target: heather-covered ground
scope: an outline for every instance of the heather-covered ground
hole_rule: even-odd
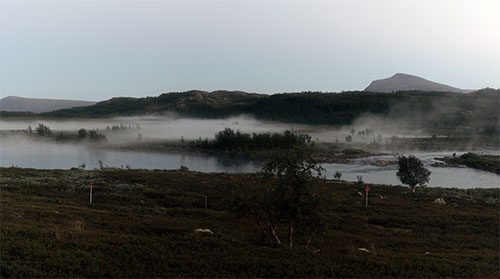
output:
[[[1,277],[246,277],[446,277],[499,277],[499,189],[472,189],[466,190],[435,188],[418,189],[414,194],[406,188],[378,185],[372,186],[368,211],[364,207],[364,198],[357,193],[363,190],[351,183],[318,180],[314,189],[326,214],[326,228],[306,247],[300,244],[293,250],[274,246],[265,240],[253,222],[235,211],[233,203],[239,187],[253,187],[254,175],[207,174],[185,171],[106,170],[87,171],[75,170],[42,170],[11,168],[0,168],[0,236]],[[93,182],[93,204],[88,203],[89,184]],[[193,233],[197,228],[209,229],[214,233]],[[443,205],[432,203],[436,198],[443,198],[447,204]],[[205,194],[208,202],[205,210]],[[358,249],[365,248],[369,253]]]

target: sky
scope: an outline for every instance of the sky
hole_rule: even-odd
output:
[[[211,91],[221,89],[265,93],[312,91],[334,92],[363,89],[373,80],[388,77],[399,72],[412,74],[460,88],[471,89],[500,86],[500,0],[374,0],[288,1],[188,0],[180,1],[58,0],[0,0],[0,97],[15,96],[88,100],[103,100],[116,96],[153,96],[168,92],[196,89]]]

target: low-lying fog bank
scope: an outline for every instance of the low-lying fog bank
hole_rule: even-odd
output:
[[[449,137],[445,136],[446,132],[433,134],[414,128],[404,121],[386,121],[382,118],[368,115],[361,117],[350,126],[314,125],[294,124],[266,121],[261,121],[249,116],[232,117],[223,119],[206,119],[184,118],[172,114],[167,116],[156,116],[126,117],[103,119],[62,120],[12,119],[0,119],[0,141],[7,142],[12,135],[21,136],[36,143],[29,143],[30,146],[36,144],[44,138],[37,135],[36,129],[41,123],[52,130],[52,137],[62,139],[57,142],[72,141],[76,144],[88,144],[88,141],[83,141],[77,138],[77,130],[96,131],[107,139],[98,143],[93,142],[91,148],[102,148],[132,146],[142,145],[153,143],[189,141],[208,138],[212,139],[217,132],[227,128],[247,133],[280,132],[287,130],[311,135],[313,141],[328,143],[338,143],[340,148],[357,148],[376,153],[384,153],[405,152],[411,150],[449,150],[472,151],[497,148],[497,141],[490,137],[472,136],[465,136],[461,135]],[[16,138],[10,142],[12,148],[18,148],[18,142],[22,142],[23,138]],[[46,140],[52,139],[48,136]]]
[[[241,116],[222,119],[208,119],[182,118],[172,115],[167,116],[119,117],[121,118],[72,120],[47,120],[25,119],[8,120],[0,119],[0,131],[7,131],[26,130],[30,127],[34,130],[40,123],[44,124],[54,131],[76,131],[80,129],[107,131],[115,130],[121,133],[109,133],[110,139],[120,142],[137,139],[139,135],[144,140],[177,140],[182,138],[187,139],[212,138],[217,131],[227,128],[249,133],[256,132],[280,132],[286,130],[292,130],[297,132],[310,134],[314,140],[325,142],[346,141],[346,137],[351,135],[353,142],[370,142],[381,138],[386,139],[393,137],[408,137],[431,136],[424,134],[419,130],[401,128],[382,121],[371,121],[369,117],[363,118],[350,126],[316,125],[294,124],[266,121],[261,121],[249,116]]]
[[[248,116],[232,117],[224,119],[204,119],[182,118],[172,115],[83,120],[10,120],[0,119],[0,166],[5,167],[15,166],[28,168],[61,169],[83,166],[90,169],[108,166],[121,168],[174,169],[185,166],[192,170],[207,172],[254,172],[260,169],[259,163],[239,160],[229,157],[210,156],[199,154],[161,153],[114,149],[117,146],[146,143],[202,139],[206,138],[211,139],[218,131],[229,128],[247,133],[280,132],[287,130],[310,134],[313,140],[328,143],[337,149],[350,148],[366,148],[375,151],[387,152],[393,156],[398,152],[416,155],[427,160],[429,166],[429,156],[440,157],[454,153],[460,154],[473,150],[477,153],[490,154],[500,154],[497,148],[482,143],[483,138],[465,138],[465,142],[439,135],[429,135],[422,131],[409,128],[401,128],[401,124],[390,123],[374,117],[367,116],[359,119],[352,126],[300,125],[266,121],[260,121]],[[498,187],[498,175],[464,168],[436,168],[432,166],[431,185],[447,187]],[[350,164],[323,164],[329,171],[326,175],[331,178],[336,170],[344,172],[343,178],[354,181],[357,175],[362,175],[368,183],[399,184],[395,176],[394,166],[374,166],[362,161],[356,161]],[[57,135],[71,134],[76,138],[79,129],[96,130],[105,136],[106,140],[94,142],[87,140],[57,140]],[[52,137],[38,135],[36,129],[40,122],[52,130]],[[437,154],[428,150],[438,150]],[[423,152],[416,150],[427,150]]]

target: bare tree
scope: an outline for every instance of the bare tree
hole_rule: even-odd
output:
[[[240,195],[240,211],[252,217],[267,239],[278,246],[286,245],[292,250],[296,242],[296,235],[300,236],[306,246],[310,244],[313,238],[323,227],[324,223],[318,207],[318,197],[312,189],[315,182],[315,176],[319,176],[323,170],[310,155],[310,150],[301,148],[294,148],[288,151],[279,153],[266,163],[259,178],[255,181],[247,182],[252,184],[252,188],[245,187],[247,193]],[[285,231],[286,238],[281,234]]]

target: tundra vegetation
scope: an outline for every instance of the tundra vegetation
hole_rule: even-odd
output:
[[[315,213],[319,214],[321,227],[295,225],[293,249],[289,249],[288,241],[290,214],[298,211],[281,210],[294,203],[287,199],[284,207],[276,207],[272,212],[282,245],[276,245],[256,223],[254,214],[243,214],[238,201],[247,193],[259,194],[259,199],[243,201],[256,210],[261,197],[272,197],[279,194],[265,195],[267,190],[277,189],[279,180],[287,178],[273,174],[274,180],[263,180],[259,174],[207,174],[187,171],[121,170],[105,168],[98,170],[46,170],[2,168],[0,172],[0,243],[1,277],[487,277],[499,277],[498,229],[499,189],[468,189],[424,188],[413,194],[405,187],[371,185],[369,209],[364,209],[364,198],[357,193],[363,190],[356,183],[308,177],[307,200],[314,201]],[[297,222],[306,224],[315,219],[307,210]],[[89,184],[93,184],[93,203],[89,204]],[[446,205],[432,204],[436,198],[444,198]],[[291,187],[283,193],[294,193]]]
[[[119,170],[108,167],[99,160],[100,170],[85,171],[85,163],[72,170],[41,170],[10,168],[0,168],[0,241],[0,276],[6,277],[316,277],[499,277],[498,228],[498,189],[473,189],[465,190],[432,188],[410,194],[408,188],[366,184],[360,176],[355,184],[342,181],[340,172],[334,181],[323,180],[317,163],[337,158],[340,149],[342,158],[368,156],[369,152],[356,148],[360,141],[369,140],[365,147],[404,146],[411,140],[394,137],[385,139],[371,128],[349,130],[343,143],[329,145],[316,143],[309,135],[290,132],[249,134],[229,129],[218,132],[213,139],[187,141],[182,137],[176,147],[184,150],[247,156],[270,160],[260,174],[204,174],[190,171],[185,165],[174,171]],[[217,118],[246,113],[261,119],[318,124],[352,124],[367,113],[383,120],[398,119],[399,123],[438,132],[436,136],[411,142],[415,147],[440,146],[453,140],[468,147],[470,139],[454,135],[480,135],[486,141],[497,143],[499,92],[478,92],[466,95],[431,92],[411,92],[388,94],[349,92],[336,94],[311,92],[262,96],[256,94],[217,92],[210,96],[205,92],[191,91],[144,98],[117,98],[84,108],[76,108],[41,114],[2,113],[2,117],[44,117],[48,118],[103,117],[174,111],[182,115]],[[105,133],[119,133],[142,128],[129,125],[111,126],[102,131],[81,129],[70,132],[53,131],[41,123],[35,130],[27,129],[29,136],[69,140],[103,140]],[[414,191],[417,185],[428,183],[430,173],[416,157],[399,157],[398,177]],[[480,158],[470,155],[453,159],[474,167],[493,165]],[[370,188],[370,206],[366,209],[362,191]],[[93,186],[93,203],[88,203],[89,185]],[[148,143],[138,134],[141,148]],[[434,204],[435,198],[442,198],[446,203]],[[442,132],[453,135],[443,140]]]

